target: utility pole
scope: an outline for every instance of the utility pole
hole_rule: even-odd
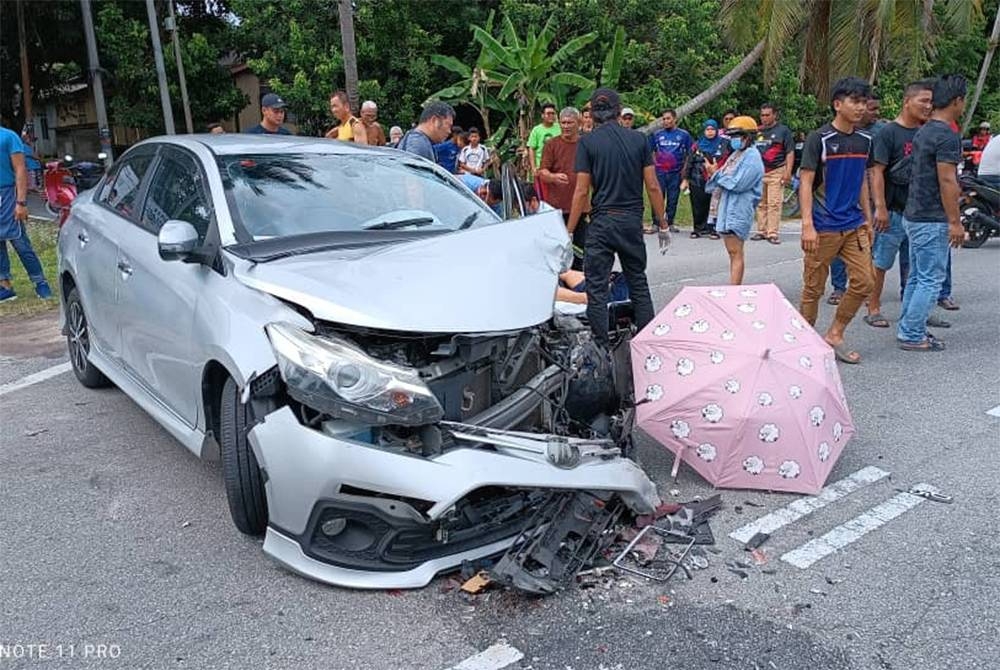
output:
[[[174,122],[167,84],[158,24],[153,0],[146,0],[148,19],[155,63],[157,73],[166,134],[171,135],[175,134]]]
[[[167,4],[169,13],[166,23],[166,30],[171,31],[176,60],[183,107],[187,131],[189,134],[194,132],[183,64],[174,9],[174,4],[173,0],[168,0]]]
[[[1000,7],[998,7],[997,15],[994,21],[992,32],[983,61],[977,83],[973,93],[972,98],[967,104],[966,109],[966,115],[962,129],[962,135],[965,136],[972,122],[978,101],[984,87],[987,75],[994,54],[1000,44]]]
[[[30,71],[27,50],[27,43],[23,9],[23,0],[16,0],[16,15],[20,48],[21,83],[23,98],[23,112],[24,122],[32,141],[34,138],[31,89],[30,84]]]
[[[84,26],[89,68],[89,73],[94,93],[96,112],[98,120],[100,142],[102,151],[106,156],[104,160],[106,167],[110,167],[113,160],[113,152],[102,82],[102,72],[99,62],[91,10],[90,0],[81,0],[82,17]]]
[[[345,88],[350,102],[352,113],[360,111],[359,103],[358,80],[357,61],[353,20],[353,11],[352,0],[339,0],[339,15],[345,73]]]

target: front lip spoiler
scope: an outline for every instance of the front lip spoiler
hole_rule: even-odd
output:
[[[438,573],[453,568],[466,560],[475,560],[505,551],[517,537],[515,536],[464,552],[430,560],[410,570],[397,572],[381,572],[353,570],[329,564],[307,556],[296,541],[272,527],[268,527],[263,546],[264,552],[293,572],[322,583],[360,589],[419,588],[430,583]]]

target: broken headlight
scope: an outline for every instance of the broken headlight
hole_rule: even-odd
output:
[[[352,344],[333,338],[313,335],[287,323],[272,323],[265,327],[278,361],[278,367],[292,397],[313,408],[337,417],[371,424],[419,425],[439,421],[443,415],[442,407],[415,370],[374,359]]]

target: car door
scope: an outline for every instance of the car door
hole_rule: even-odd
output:
[[[117,301],[117,270],[118,242],[123,232],[132,227],[138,219],[138,208],[145,177],[157,151],[156,145],[143,145],[127,153],[110,173],[90,206],[78,209],[77,219],[69,233],[75,238],[76,270],[75,278],[87,316],[91,339],[96,348],[114,363],[121,364],[120,330],[116,321]]]
[[[166,221],[176,219],[193,224],[203,242],[214,221],[214,213],[203,169],[196,157],[185,149],[166,145],[159,155],[147,188],[139,222],[128,229],[118,241],[118,320],[120,324],[123,356],[129,373],[162,405],[189,426],[196,425],[201,372],[199,363],[194,359],[191,339],[197,299],[214,270],[200,263],[160,259],[156,235]]]

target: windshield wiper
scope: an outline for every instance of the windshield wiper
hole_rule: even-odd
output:
[[[417,217],[407,219],[384,221],[363,227],[364,230],[394,230],[411,226],[421,227],[422,226],[434,224],[434,219],[430,217]]]
[[[474,212],[466,218],[458,228],[458,230],[462,230],[466,229],[471,226],[474,221],[478,218],[480,212]]]

